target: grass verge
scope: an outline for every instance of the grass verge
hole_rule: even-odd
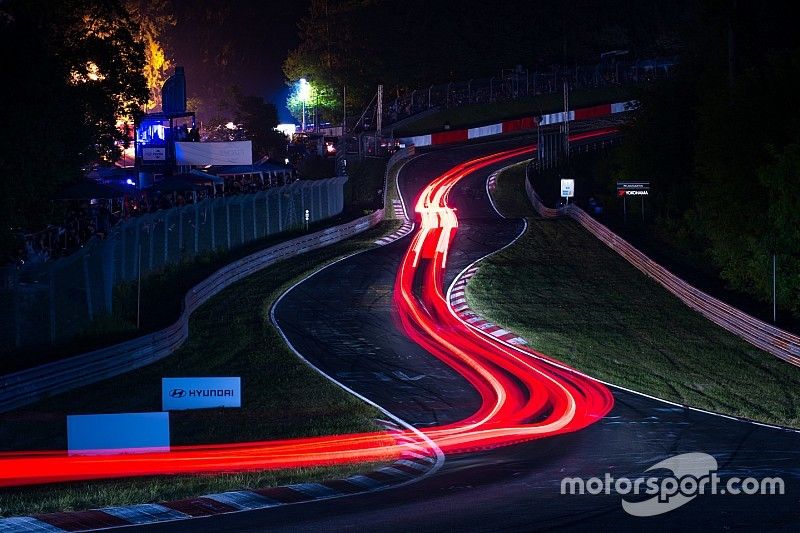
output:
[[[411,122],[394,132],[394,136],[408,136],[443,131],[446,122],[454,129],[477,126],[492,121],[513,119],[525,116],[544,114],[563,110],[563,93],[554,93],[508,101],[469,105],[461,107],[445,109]],[[596,89],[574,91],[570,93],[570,108],[586,107],[628,98],[634,93],[631,87],[606,87]]]
[[[524,168],[519,165],[499,175],[496,198],[499,210],[514,216],[528,215],[529,228],[516,244],[482,262],[479,272],[467,286],[466,296],[471,306],[485,317],[521,335],[535,348],[599,379],[679,403],[769,423],[800,427],[800,369],[756,348],[703,318],[569,219],[547,220],[534,217],[530,207],[524,205]]]
[[[161,376],[242,376],[243,396],[241,409],[216,409],[172,412],[170,416],[172,443],[176,445],[251,441],[377,430],[377,410],[346,393],[308,367],[291,352],[269,320],[269,310],[276,298],[295,282],[335,259],[370,246],[375,239],[398,226],[397,222],[384,222],[377,227],[351,239],[273,265],[231,286],[196,311],[190,320],[190,337],[185,345],[168,358],[136,371],[56,396],[9,413],[0,414],[0,450],[66,449],[66,414],[161,411]],[[304,469],[274,472],[204,476],[168,476],[0,490],[0,515],[7,515],[147,502],[193,496],[208,491],[234,490],[337,476],[365,470],[364,464],[342,467]]]

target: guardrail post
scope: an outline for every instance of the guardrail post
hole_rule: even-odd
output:
[[[284,190],[285,186],[279,189],[277,195],[277,203],[276,201],[278,213],[277,219],[278,221],[278,230],[279,234],[282,230],[283,224],[282,216],[283,218],[282,210],[282,206],[284,195]]]
[[[50,339],[51,345],[56,343],[56,323],[55,284],[55,268],[49,272],[49,308],[50,330]],[[19,331],[19,322],[17,318],[17,347],[21,347],[21,341]],[[18,295],[15,296],[15,303],[18,299]]]
[[[183,222],[184,214],[186,210],[187,206],[183,206],[178,209],[177,213],[179,218],[178,225],[178,257],[181,257],[182,253],[183,245]]]
[[[163,241],[164,248],[163,257],[164,255],[164,265],[168,264],[169,238],[169,218],[172,210],[164,210],[164,243]]]
[[[266,218],[266,228],[265,235],[272,235],[272,221],[274,217],[273,211],[270,206],[270,199],[275,196],[275,189],[271,189],[265,194],[266,212],[265,214]]]
[[[148,271],[152,270],[153,266],[154,248],[154,241],[155,219],[155,215],[148,215],[148,236],[149,246],[148,267]]]
[[[127,222],[123,222],[119,227],[120,232],[121,246],[120,254],[121,276],[122,280],[127,280],[127,235],[126,228],[128,224]]]
[[[240,219],[240,245],[245,243],[245,231],[244,226],[245,228],[244,219],[244,197],[239,197],[237,203],[239,207]]]
[[[109,237],[103,242],[102,255],[103,285],[104,306],[105,306],[104,312],[111,313],[113,304],[113,287],[115,278],[114,273],[114,251],[117,245],[117,241],[113,237]]]
[[[200,223],[199,220],[199,209],[198,204],[193,204],[192,207],[194,211],[194,222],[195,220],[194,227],[194,253],[196,256],[199,252],[199,227]],[[204,199],[203,203],[207,202]]]
[[[231,232],[230,209],[230,202],[228,198],[224,199],[226,214],[226,227],[227,249],[231,249]]]
[[[327,210],[327,216],[331,216],[333,213],[333,209],[332,205],[334,189],[334,184],[328,183],[326,186]]]
[[[253,229],[253,240],[257,240],[259,238],[258,234],[257,225],[257,202],[258,198],[261,193],[257,193],[253,198],[252,207]],[[262,182],[263,180],[263,174],[262,176]]]
[[[301,228],[305,227],[304,226],[304,212],[306,203],[305,196],[305,191],[308,187],[308,183],[298,182],[298,190],[300,199],[301,209],[296,213],[296,225]],[[293,207],[296,208],[296,204],[293,203]]]
[[[526,69],[526,89],[525,93],[526,97],[529,96],[530,96],[529,89],[529,71],[530,70]]]
[[[209,205],[211,224],[211,247],[212,251],[216,251],[216,231],[215,224],[216,226],[215,219],[215,205],[219,201],[216,199],[211,200]]]
[[[92,321],[94,316],[93,310],[92,297],[92,293],[90,285],[90,278],[88,264],[88,253],[84,253],[82,259],[82,263],[84,278],[85,293],[86,297],[87,312],[89,321]]]

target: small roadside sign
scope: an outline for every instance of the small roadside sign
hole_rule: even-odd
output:
[[[574,179],[561,179],[561,197],[565,198],[569,198],[574,197]]]
[[[645,205],[644,200],[646,196],[649,196],[650,182],[640,181],[617,181],[617,196],[623,198],[623,213],[624,221],[627,222],[627,198],[630,196],[637,196],[641,198],[641,210],[642,220],[644,223],[645,217]]]

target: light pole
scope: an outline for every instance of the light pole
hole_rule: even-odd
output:
[[[306,128],[306,104],[310,98],[311,88],[309,82],[304,78],[299,79],[299,87],[298,96],[302,103],[302,122],[301,131],[305,132]]]

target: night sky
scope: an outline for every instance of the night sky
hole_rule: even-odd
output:
[[[231,85],[238,85],[244,94],[262,96],[276,105],[281,121],[293,121],[284,103],[290,88],[285,83],[281,66],[289,50],[297,45],[297,25],[308,9],[308,0],[273,1],[245,0],[226,1],[218,0],[172,0],[177,25],[166,32],[167,53],[174,59],[174,64],[185,66],[188,97],[198,96],[211,106],[223,96],[225,89]],[[199,118],[209,118],[208,107],[204,106]]]

